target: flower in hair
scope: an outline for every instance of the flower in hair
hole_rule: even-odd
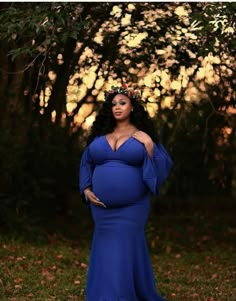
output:
[[[128,89],[127,85],[124,83],[120,86],[112,86],[110,90],[106,91],[104,91],[105,96],[105,100],[107,100],[110,95],[116,93],[125,95],[131,99],[132,100],[140,101],[141,100],[141,96],[139,92],[139,91],[134,90],[132,89]]]

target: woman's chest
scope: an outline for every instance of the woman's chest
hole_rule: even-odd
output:
[[[133,137],[129,137],[124,140],[119,144],[118,148],[114,150],[112,146],[107,139],[106,136],[100,136],[95,139],[90,146],[90,153],[93,160],[96,164],[101,164],[109,160],[117,160],[121,161],[126,164],[131,165],[142,165],[145,153],[144,146],[138,141]]]

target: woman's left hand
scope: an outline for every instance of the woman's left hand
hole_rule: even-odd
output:
[[[153,148],[154,144],[150,136],[146,133],[142,131],[138,131],[133,134],[133,137],[139,141],[143,144],[144,144],[145,147],[150,157],[152,157]]]

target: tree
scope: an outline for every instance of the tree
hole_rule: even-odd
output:
[[[231,144],[235,142],[235,119],[234,115],[235,99],[234,81],[235,59],[235,32],[234,3],[174,3],[9,3],[1,3],[0,23],[1,76],[0,89],[1,119],[0,129],[6,134],[2,136],[2,181],[1,189],[15,193],[13,179],[17,179],[21,193],[33,194],[37,199],[54,197],[54,191],[64,190],[60,198],[64,198],[76,176],[75,159],[78,149],[84,138],[83,129],[87,122],[93,120],[95,111],[99,108],[103,95],[103,90],[114,84],[124,81],[138,87],[142,90],[146,106],[156,121],[162,139],[172,152],[177,162],[174,175],[187,174],[190,176],[179,176],[173,192],[188,191],[196,194],[195,183],[203,173],[202,191],[208,187],[208,179],[230,189],[235,172],[222,169],[222,160],[225,165],[229,157],[233,160]],[[199,157],[199,161],[194,161],[199,171],[198,176],[193,168],[184,167],[183,157],[192,160],[192,155]],[[218,144],[223,135],[227,135],[221,149]],[[186,152],[188,143],[192,143],[192,152]],[[187,143],[178,143],[184,134]],[[215,158],[212,153],[223,156],[221,160]],[[185,177],[188,181],[184,185]]]

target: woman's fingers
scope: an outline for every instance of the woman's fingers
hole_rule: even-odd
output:
[[[141,142],[143,142],[143,132],[141,131],[136,131],[133,135],[134,138]]]
[[[144,144],[151,143],[152,141],[151,137],[149,135],[142,131],[136,131],[133,135],[133,137],[139,141]]]
[[[106,205],[102,202],[94,195],[90,198],[90,201],[94,204],[98,206],[106,207]]]
[[[94,200],[95,205],[101,206],[105,208],[107,206],[97,198],[96,198],[95,202]]]
[[[106,205],[97,198],[95,194],[91,191],[90,191],[86,193],[86,197],[88,198],[90,202],[97,206],[107,207],[106,206]]]

